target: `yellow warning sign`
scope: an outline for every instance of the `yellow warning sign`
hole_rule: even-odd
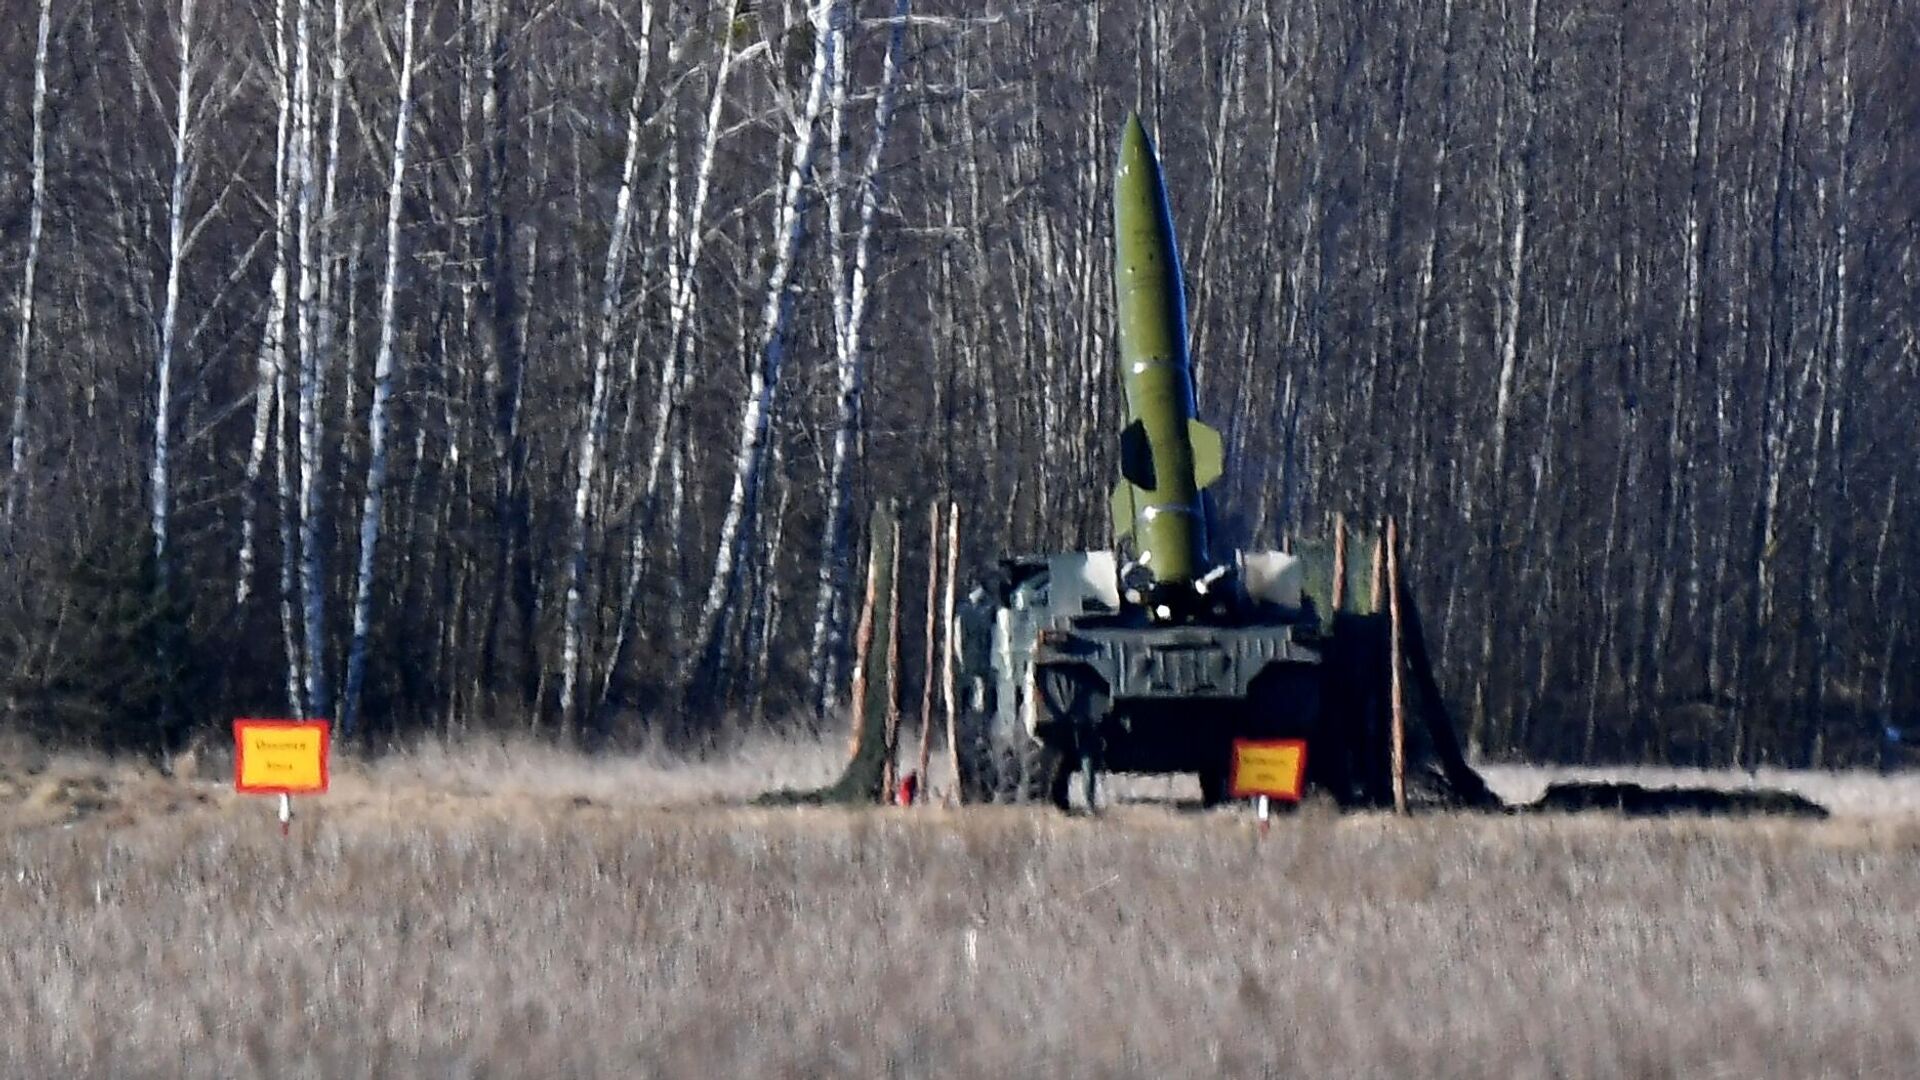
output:
[[[1263,795],[1275,799],[1298,802],[1303,794],[1306,757],[1306,742],[1298,739],[1256,740],[1239,739],[1234,741],[1228,793],[1234,798],[1250,798]]]
[[[329,725],[325,720],[271,720],[241,719],[234,722],[235,744],[235,787],[240,793],[295,794],[324,792],[328,787]]]

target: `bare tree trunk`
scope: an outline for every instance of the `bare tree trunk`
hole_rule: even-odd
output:
[[[395,363],[394,350],[397,287],[400,268],[400,229],[413,105],[412,90],[415,33],[413,0],[405,0],[403,11],[403,40],[399,74],[399,92],[388,196],[387,245],[378,348],[368,420],[368,467],[360,527],[360,545],[348,659],[340,721],[342,738],[354,735],[366,665],[367,640],[370,629],[374,571],[388,468],[387,425]]]
[[[846,14],[841,0],[814,0],[810,15],[815,47],[808,93],[800,116],[795,120],[795,152],[779,199],[774,239],[777,246],[766,284],[759,359],[742,402],[739,441],[735,456],[733,485],[718,541],[713,569],[694,638],[696,645],[682,678],[695,698],[701,697],[727,659],[722,616],[738,591],[741,558],[752,535],[756,510],[749,497],[763,463],[769,414],[785,357],[787,325],[793,301],[788,287],[802,239],[802,194],[813,163],[818,122],[823,109],[829,75]]]
[[[26,483],[26,417],[29,395],[36,273],[40,254],[45,198],[45,102],[47,91],[47,70],[52,0],[40,0],[36,37],[32,106],[31,161],[31,187],[27,248],[18,303],[18,329],[15,384],[8,442],[9,456],[4,513],[0,523],[0,540],[11,543],[13,526]]]
[[[1532,212],[1533,139],[1537,104],[1530,90],[1514,108],[1522,126],[1508,171],[1509,187],[1504,193],[1507,234],[1503,239],[1504,261],[1497,331],[1499,364],[1488,471],[1487,582],[1481,625],[1480,652],[1474,687],[1474,714],[1468,743],[1476,753],[1490,740],[1504,739],[1505,732],[1493,724],[1493,704],[1490,688],[1498,630],[1502,627],[1506,561],[1504,519],[1507,509],[1507,455],[1511,438],[1515,386],[1521,356],[1520,339],[1528,260],[1528,225]],[[1538,0],[1530,0],[1521,55],[1511,61],[1505,76],[1511,83],[1533,84],[1538,64]]]
[[[1885,621],[1884,642],[1877,663],[1877,689],[1874,696],[1876,733],[1882,747],[1881,757],[1884,765],[1886,744],[1898,733],[1893,729],[1893,685],[1897,648],[1906,625],[1901,606],[1883,593],[1887,550],[1894,531],[1895,513],[1899,504],[1900,474],[1896,475],[1889,488],[1869,577],[1869,595],[1875,609],[1890,614]]]
[[[576,686],[580,677],[591,493],[599,452],[606,433],[609,369],[619,314],[618,304],[624,278],[633,209],[633,191],[641,140],[641,99],[646,87],[651,56],[652,2],[641,0],[641,34],[634,89],[629,105],[625,156],[603,271],[597,336],[592,358],[592,387],[578,444],[572,505],[559,711],[563,724],[574,721]]]
[[[1691,503],[1694,456],[1687,447],[1693,426],[1689,401],[1700,389],[1698,376],[1706,361],[1705,297],[1707,261],[1707,187],[1703,173],[1703,103],[1707,80],[1706,25],[1710,9],[1704,5],[1694,25],[1689,53],[1690,75],[1687,110],[1687,148],[1690,180],[1683,232],[1685,289],[1680,311],[1680,336],[1689,349],[1676,353],[1671,363],[1670,400],[1666,456],[1670,476],[1667,482],[1661,556],[1658,565],[1651,655],[1655,662],[1655,697],[1663,697],[1671,664],[1670,647],[1679,595],[1679,522],[1684,514],[1691,523],[1700,513]],[[1688,588],[1698,592],[1698,544],[1689,542]]]
[[[708,233],[707,214],[729,77],[737,62],[750,50],[734,50],[730,8],[719,33],[721,49],[707,103],[699,150],[693,171],[691,203],[684,217],[679,212],[671,152],[669,162],[668,240],[678,253],[668,255],[669,325],[655,383],[650,444],[630,528],[626,580],[607,679],[603,687],[600,708],[605,712],[619,703],[640,633],[635,609],[646,569],[648,532],[657,502],[659,481],[670,447],[674,448],[670,486],[670,536],[677,552],[684,497],[684,455],[675,439],[675,416],[691,370],[691,355],[682,358],[695,347],[690,334],[698,290],[698,275]],[[683,612],[680,600],[685,584],[678,572],[673,575],[674,602],[668,622],[677,645]],[[630,416],[639,409],[637,401],[629,410]]]
[[[195,0],[182,0],[176,31],[179,54],[179,72],[175,103],[174,158],[167,215],[168,265],[156,371],[153,440],[150,476],[152,534],[157,576],[163,593],[170,587],[171,441],[172,383],[186,242],[186,202],[192,169],[190,162],[195,134],[189,126],[193,112],[193,78],[196,71],[193,43]]]
[[[299,456],[298,560],[302,623],[304,693],[307,710],[322,715],[331,709],[325,662],[326,581],[323,573],[322,402],[326,360],[320,349],[321,263],[326,257],[317,234],[315,116],[309,0],[300,0],[295,26],[294,147],[299,285],[296,323],[299,353],[298,404],[296,416]]]
[[[713,80],[705,116],[700,153],[693,172],[693,195],[684,223],[684,249],[674,267],[667,341],[656,386],[652,440],[647,457],[646,482],[641,496],[643,513],[656,488],[657,478],[669,445],[677,392],[681,379],[679,364],[680,350],[685,346],[697,294],[697,275],[707,239],[706,208],[710,195],[729,76],[742,54],[733,48],[733,33],[729,27],[721,28],[722,49]]]
[[[875,115],[873,139],[862,175],[858,233],[850,276],[843,276],[839,258],[835,259],[838,414],[827,483],[827,511],[823,532],[809,666],[817,715],[824,716],[831,710],[833,679],[841,636],[839,614],[848,555],[847,526],[854,441],[862,418],[861,401],[864,379],[862,329],[870,295],[869,266],[872,234],[882,179],[880,169],[891,126],[906,23],[912,0],[897,0]],[[847,48],[836,49],[833,103],[835,180],[843,152],[838,130],[845,109]],[[840,198],[837,182],[829,193],[835,212],[831,239],[837,254],[841,243],[837,209]]]
[[[487,317],[481,321],[480,347],[485,356],[483,381],[489,390],[493,460],[492,497],[495,520],[494,566],[479,659],[471,672],[476,695],[500,685],[502,638],[510,612],[515,623],[519,706],[526,709],[532,726],[541,722],[543,669],[538,636],[540,598],[535,567],[535,545],[527,434],[522,421],[528,362],[526,345],[539,248],[537,228],[525,228],[524,270],[515,280],[516,245],[523,242],[510,215],[507,181],[517,178],[508,156],[516,120],[507,103],[510,79],[508,38],[501,31],[502,0],[487,0],[480,28],[486,62],[480,112],[486,135],[480,186],[485,192],[478,258],[484,267],[479,287]],[[530,161],[546,158],[536,145],[530,108],[525,136]],[[537,187],[547,177],[544,169],[527,186]]]
[[[865,591],[855,636],[855,651],[849,698],[851,741],[849,759],[852,763],[860,758],[868,712],[867,694],[872,656],[871,650],[883,563],[888,557],[884,550],[885,522],[876,516],[870,524],[870,538]]]
[[[1737,759],[1746,766],[1756,765],[1764,751],[1750,726],[1761,704],[1753,692],[1760,689],[1758,671],[1772,672],[1777,560],[1780,549],[1781,494],[1798,415],[1792,407],[1791,366],[1795,335],[1793,282],[1789,248],[1789,204],[1792,198],[1792,163],[1796,149],[1796,113],[1801,77],[1800,38],[1808,12],[1801,8],[1793,15],[1782,50],[1782,85],[1777,116],[1776,160],[1770,226],[1768,232],[1771,295],[1763,351],[1759,497],[1753,517],[1750,548],[1754,601],[1737,667],[1750,692],[1741,716],[1745,732]]]
[[[1443,0],[1440,46],[1442,60],[1432,173],[1429,230],[1416,274],[1412,372],[1415,383],[1415,416],[1421,416],[1429,382],[1428,355],[1437,275],[1441,262],[1441,240],[1450,207],[1449,196],[1452,190],[1446,185],[1448,157],[1453,138],[1455,77],[1453,0]],[[1410,515],[1417,501],[1432,494],[1430,476],[1435,453],[1422,454],[1421,470],[1400,497],[1401,508]]]
[[[1809,569],[1816,588],[1809,591],[1809,617],[1802,625],[1816,626],[1808,704],[1812,741],[1809,765],[1825,768],[1827,698],[1832,669],[1841,662],[1836,640],[1845,621],[1843,593],[1848,589],[1844,571],[1852,532],[1844,518],[1852,501],[1848,455],[1850,402],[1854,395],[1850,376],[1852,287],[1849,271],[1851,219],[1855,202],[1856,118],[1853,79],[1853,38],[1852,7],[1842,7],[1837,35],[1841,52],[1836,108],[1838,164],[1835,186],[1832,319],[1830,378],[1823,383],[1822,397],[1832,402],[1825,415],[1815,415],[1816,428],[1822,427],[1832,460],[1836,490],[1829,500],[1817,459],[1810,471],[1808,489],[1809,509],[1814,520]],[[1831,524],[1820,506],[1824,500],[1840,510]],[[1854,665],[1864,684],[1865,665]]]
[[[269,445],[279,443],[273,421],[280,414],[285,362],[285,329],[288,306],[288,268],[292,245],[292,214],[289,165],[291,97],[289,90],[291,63],[288,53],[286,0],[276,0],[273,26],[274,38],[276,115],[274,212],[275,260],[270,279],[268,303],[257,364],[253,432],[242,492],[241,537],[235,588],[235,607],[243,608],[251,593],[261,475]]]

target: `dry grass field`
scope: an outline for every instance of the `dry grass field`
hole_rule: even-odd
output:
[[[838,748],[760,745],[716,763],[676,763],[654,755],[601,762],[524,746],[421,751],[340,767],[332,794],[304,803],[287,840],[274,827],[270,800],[232,797],[217,761],[199,762],[199,780],[81,759],[12,754],[0,774],[0,1076],[1359,1076],[1566,1077],[1913,1075],[1920,1058],[1920,780],[1770,775],[1836,810],[1826,822],[1437,815],[1406,821],[1308,807],[1259,837],[1243,813],[1184,810],[1177,789],[1146,781],[1100,821],[1003,810],[767,810],[744,805],[758,789],[830,777]],[[1529,798],[1551,777],[1539,770],[1488,770],[1508,797]]]

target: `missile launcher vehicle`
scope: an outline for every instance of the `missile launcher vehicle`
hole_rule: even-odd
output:
[[[1384,739],[1388,641],[1385,617],[1319,611],[1305,591],[1305,565],[1283,551],[1219,551],[1208,492],[1224,471],[1221,435],[1196,417],[1183,281],[1167,194],[1154,147],[1137,117],[1129,117],[1121,137],[1113,191],[1117,337],[1127,417],[1118,441],[1119,478],[1110,499],[1116,548],[1003,559],[992,579],[973,589],[952,626],[959,696],[955,735],[962,798],[969,802],[1069,802],[1075,772],[1081,775],[1089,806],[1096,805],[1095,777],[1103,772],[1196,773],[1207,804],[1226,799],[1235,739],[1303,739],[1306,783],[1348,804],[1390,800]],[[1440,784],[1459,762],[1457,746],[1438,747]]]

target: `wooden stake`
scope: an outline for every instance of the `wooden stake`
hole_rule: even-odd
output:
[[[1396,813],[1406,814],[1408,810],[1405,776],[1405,705],[1402,609],[1400,598],[1400,577],[1397,524],[1390,516],[1385,527],[1385,572],[1390,632],[1390,667],[1391,720],[1390,741],[1392,791]]]
[[[1386,609],[1386,559],[1384,543],[1385,526],[1383,522],[1381,532],[1376,535],[1372,555],[1370,587],[1371,591],[1370,610],[1376,615]]]
[[[880,545],[871,541],[877,539],[878,529],[870,529],[869,557],[865,593],[855,637],[855,657],[851,680],[849,705],[851,733],[850,761],[858,759],[865,725],[867,683],[881,556]]]
[[[885,764],[883,794],[896,790],[899,778],[897,761],[900,717],[899,700],[899,582],[901,527],[898,515],[892,516],[892,546],[887,593],[888,603],[887,646],[885,660],[886,693],[885,708]]]
[[[960,776],[957,726],[956,661],[957,646],[953,630],[956,611],[957,562],[958,550],[958,502],[951,502],[948,509],[947,522],[945,588],[943,608],[943,651],[941,681],[947,733],[947,741],[951,780],[957,802]]]
[[[853,731],[851,757],[839,781],[827,788],[797,795],[804,801],[838,802],[859,805],[883,801],[888,792],[895,745],[888,721],[897,723],[898,711],[893,705],[897,664],[897,637],[894,626],[879,624],[883,618],[895,623],[894,580],[886,575],[897,567],[899,530],[896,505],[890,503],[872,514],[869,526],[868,587],[855,640],[856,652],[849,709]],[[876,638],[893,645],[884,653],[875,654]]]
[[[1348,539],[1345,516],[1342,512],[1336,514],[1334,520],[1335,536],[1334,549],[1333,578],[1331,584],[1331,609],[1336,612],[1343,610],[1346,603],[1347,552]]]
[[[938,589],[941,565],[941,506],[936,500],[930,509],[927,551],[927,587],[924,613],[925,627],[920,718],[920,732],[916,776],[920,789],[924,791],[927,782],[931,751],[935,674]]]

